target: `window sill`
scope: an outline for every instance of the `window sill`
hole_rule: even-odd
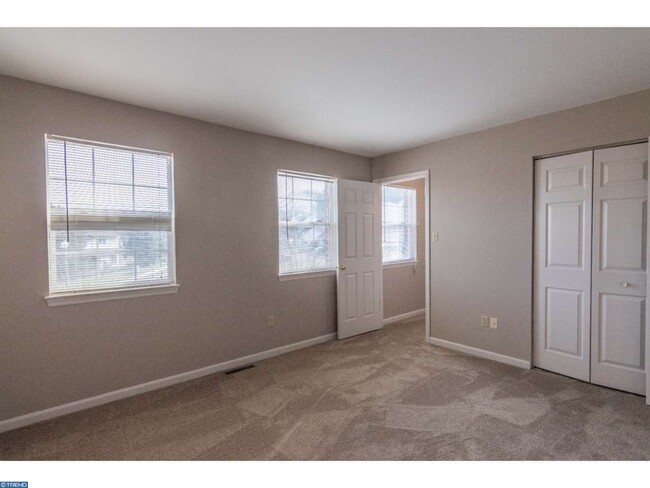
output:
[[[397,262],[385,263],[383,264],[383,268],[388,268],[409,267],[416,266],[420,263],[419,262],[418,260],[412,260],[408,261],[401,261]]]
[[[102,301],[122,299],[158,295],[176,293],[181,285],[175,284],[165,284],[145,287],[118,289],[70,293],[65,293],[50,295],[45,297],[48,306],[57,306]]]
[[[302,279],[318,277],[336,275],[337,272],[336,269],[332,269],[328,270],[296,273],[291,274],[279,275],[278,278],[279,281],[286,281]]]

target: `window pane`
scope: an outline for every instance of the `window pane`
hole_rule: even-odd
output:
[[[54,293],[161,284],[172,282],[173,257],[171,197],[171,158],[166,155],[109,147],[75,141],[47,139],[48,172],[48,198],[50,206],[50,292]]]
[[[336,230],[332,221],[333,197],[333,181],[290,173],[278,172],[278,179],[279,260],[280,274],[284,274],[329,269],[336,267]]]
[[[384,263],[414,260],[416,259],[416,241],[417,235],[416,212],[416,194],[414,189],[394,186],[382,186],[383,199],[382,228],[382,250]]]
[[[67,231],[50,231],[51,262],[50,267],[51,292],[60,292],[109,288],[164,283],[169,281],[170,244],[171,232],[105,231],[70,231],[70,241],[67,240]]]
[[[120,183],[130,185],[133,183],[133,172],[132,153],[125,151],[102,148],[95,148],[95,169],[96,181],[100,181],[106,183]]]

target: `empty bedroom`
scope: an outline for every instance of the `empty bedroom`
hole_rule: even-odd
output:
[[[578,465],[543,464],[575,475],[591,461],[632,461],[641,474],[650,460],[650,338],[648,334],[648,142],[650,135],[650,28],[619,23],[530,27],[525,18],[510,25],[499,16],[482,27],[426,26],[419,21],[361,25],[358,12],[352,25],[314,18],[241,22],[163,20],[158,27],[140,19],[148,11],[135,8],[133,22],[98,24],[81,12],[77,23],[45,19],[47,4],[33,27],[20,20],[0,28],[0,481],[2,487],[115,485],[120,474],[142,485],[178,484],[188,468],[195,487],[207,483],[212,463],[179,464],[172,461],[265,461],[256,473],[240,463],[220,464],[229,474],[260,483],[277,467],[277,476],[304,474],[325,483],[327,470],[389,485],[437,472],[455,477],[468,465],[477,483],[513,466],[499,486],[512,484],[530,468],[543,477],[544,467],[504,461],[584,461]],[[500,461],[491,463],[280,463],[289,461]],[[589,463],[606,477],[620,472],[616,464]]]

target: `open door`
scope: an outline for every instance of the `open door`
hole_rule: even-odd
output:
[[[338,340],[381,328],[383,321],[382,298],[381,213],[381,184],[338,179],[339,267],[337,277],[338,323],[337,334]]]

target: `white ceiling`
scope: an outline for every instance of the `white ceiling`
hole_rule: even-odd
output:
[[[0,29],[0,73],[234,127],[368,156],[374,156],[473,131],[650,88],[650,29],[403,29],[399,28],[309,29],[4,29]]]

